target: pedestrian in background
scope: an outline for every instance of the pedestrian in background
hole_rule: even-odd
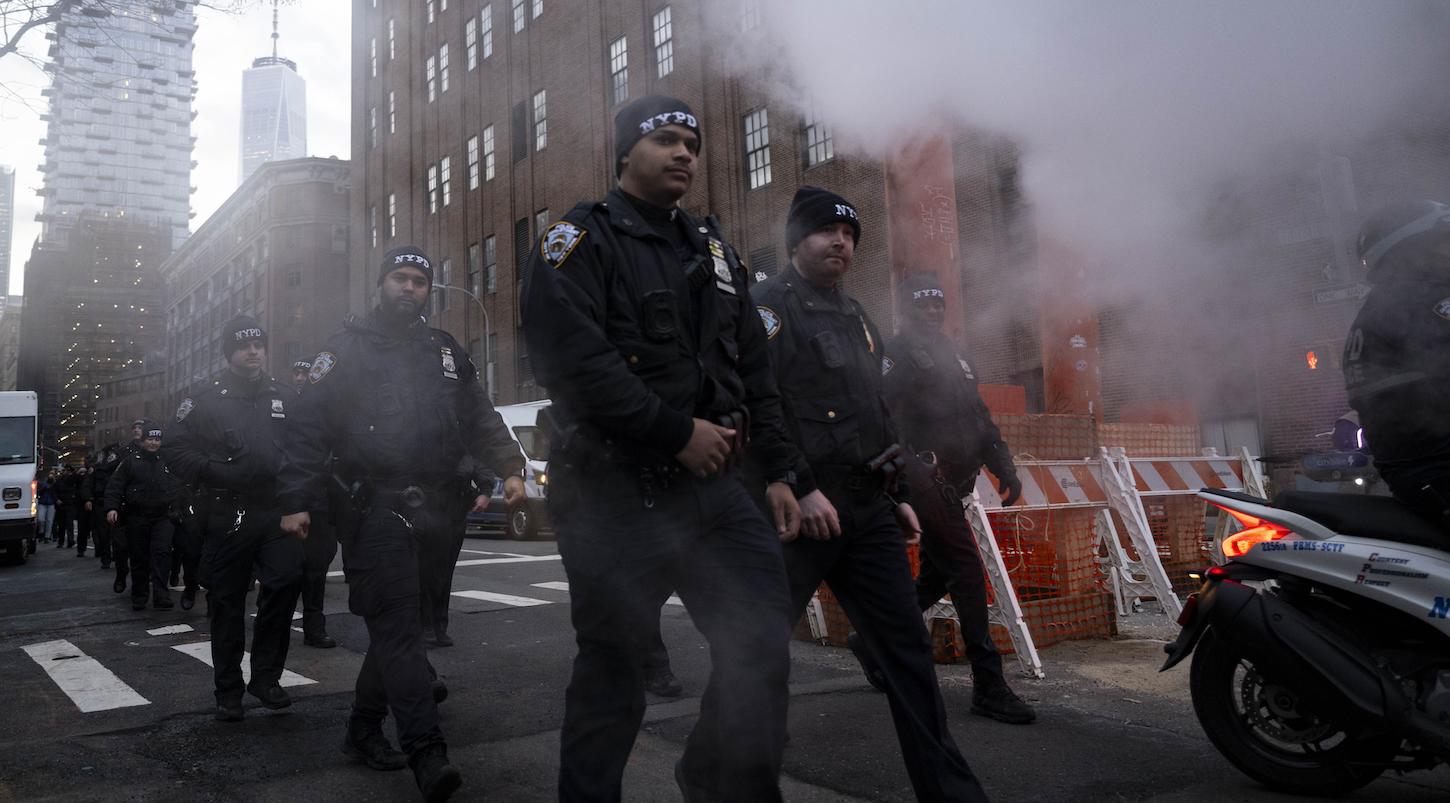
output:
[[[158,426],[145,432],[140,453],[130,455],[122,461],[107,483],[104,506],[108,523],[115,525],[123,519],[131,566],[133,610],[145,610],[148,591],[155,609],[171,609],[174,605],[166,582],[170,572],[172,537],[180,494],[179,484],[169,471],[160,452],[163,432]]]
[[[54,488],[55,474],[52,469],[44,475],[37,485],[36,492],[37,515],[36,519],[37,537],[44,542],[51,541],[55,511],[55,493]]]

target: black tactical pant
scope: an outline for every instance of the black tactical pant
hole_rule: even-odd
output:
[[[84,502],[76,512],[76,544],[79,555],[84,555],[91,537],[93,516],[91,511],[84,510]]]
[[[163,510],[143,512],[130,507],[124,514],[124,522],[132,582],[131,591],[133,602],[145,602],[149,596],[156,600],[171,599],[167,584],[171,563],[171,543],[174,526]]]
[[[88,514],[91,518],[95,549],[95,553],[103,563],[108,565],[114,558],[113,553],[112,533],[113,527],[105,518],[105,511],[100,508],[99,504],[95,504]]]
[[[202,536],[199,530],[201,522],[196,515],[186,515],[176,527],[172,542],[173,550],[173,569],[177,568],[178,562],[181,575],[185,588],[194,592],[199,586],[200,563],[202,550]]]
[[[304,633],[311,634],[325,632],[324,602],[328,572],[337,552],[336,534],[329,515],[322,511],[315,511],[310,514],[308,537],[303,541],[303,585],[301,594]]]
[[[116,576],[118,580],[125,580],[129,575],[129,551],[125,525],[124,512],[121,512],[121,517],[116,524],[110,527],[111,549],[112,558],[115,564]]]
[[[421,591],[420,606],[420,620],[423,628],[446,632],[448,625],[452,580],[465,538],[467,509],[459,498],[458,489],[447,489],[438,493],[439,504],[430,506],[430,514],[436,513],[444,523],[441,528],[418,541],[418,559]]]
[[[800,537],[785,546],[784,553],[790,584],[794,618],[799,618],[822,581],[826,582],[886,676],[887,696],[900,745],[917,800],[987,802],[985,793],[952,739],[932,660],[932,642],[923,622],[901,532],[892,514],[890,502],[883,498],[867,504],[852,504],[837,495],[828,495],[840,518],[841,535],[824,541]]]
[[[682,761],[690,782],[721,794],[724,801],[781,801],[778,781],[785,736],[789,658],[789,601],[778,536],[747,495],[738,473],[710,482],[677,477],[669,488],[656,490],[648,507],[636,479],[622,471],[612,476],[579,478],[557,470],[551,479],[550,510],[570,587],[572,618],[578,649],[565,700],[559,787],[560,801],[620,801],[622,773],[645,713],[644,672],[645,644],[657,630],[661,604],[671,587],[677,591],[697,627],[710,643],[714,667]]]
[[[244,510],[238,522],[236,512],[213,511],[207,519],[199,582],[208,589],[207,601],[212,633],[212,651],[217,701],[240,699],[245,689],[241,668],[246,642],[247,596],[254,576],[261,586],[257,616],[254,623],[251,656],[251,686],[258,690],[279,684],[290,644],[292,617],[300,591],[303,561],[301,541],[280,529],[280,509],[256,507]]]
[[[412,755],[431,745],[445,743],[431,689],[434,674],[427,658],[420,619],[420,581],[417,541],[441,535],[446,524],[421,513],[412,525],[391,509],[375,507],[368,512],[350,545],[347,569],[350,611],[364,619],[371,640],[356,682],[353,717],[380,724],[390,708],[395,716],[401,750]]]
[[[918,607],[923,612],[941,599],[944,593],[950,593],[958,616],[966,653],[973,669],[975,687],[982,691],[1005,682],[1001,656],[989,632],[987,586],[983,561],[959,500],[943,487],[933,483],[929,490],[915,494],[912,503],[922,528],[920,548],[920,570],[916,585]]]

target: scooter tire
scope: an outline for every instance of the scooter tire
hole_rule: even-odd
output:
[[[1241,650],[1219,636],[1210,627],[1197,646],[1190,669],[1190,692],[1196,714],[1205,732],[1218,751],[1241,772],[1267,787],[1289,794],[1338,797],[1365,786],[1382,774],[1398,750],[1399,740],[1381,736],[1365,737],[1350,729],[1345,729],[1346,738],[1324,752],[1301,753],[1282,748],[1257,735],[1235,704],[1241,693],[1241,684],[1235,673],[1245,658]]]

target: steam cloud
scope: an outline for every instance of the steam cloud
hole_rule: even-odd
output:
[[[1372,134],[1420,125],[1450,110],[1450,6],[1424,2],[1330,2],[1305,0],[1185,2],[984,2],[976,0],[778,0],[767,4],[761,30],[726,51],[739,71],[774,82],[776,95],[802,103],[809,98],[836,130],[838,151],[856,148],[879,158],[907,133],[940,116],[1010,137],[1023,148],[1023,185],[1037,209],[1039,226],[1059,240],[1077,243],[1112,283],[1127,286],[1213,266],[1214,257],[1198,244],[1211,189],[1226,177],[1261,174],[1288,152],[1326,158]]]

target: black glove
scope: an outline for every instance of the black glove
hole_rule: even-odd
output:
[[[1000,483],[998,492],[1002,499],[1003,506],[1010,506],[1020,499],[1023,485],[1014,471],[998,475]]]

